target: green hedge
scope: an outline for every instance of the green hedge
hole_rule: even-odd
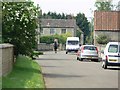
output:
[[[45,43],[50,44],[54,42],[54,39],[58,39],[58,43],[60,43],[65,44],[67,37],[70,37],[72,35],[68,33],[66,34],[58,35],[58,34],[47,36],[41,36],[40,39],[40,43]]]

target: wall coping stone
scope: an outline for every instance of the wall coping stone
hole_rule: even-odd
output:
[[[5,48],[9,48],[14,46],[14,45],[7,43],[2,43],[4,44],[0,44],[0,49]]]

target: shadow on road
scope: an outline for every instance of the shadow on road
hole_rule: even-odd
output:
[[[120,67],[113,67],[111,68],[111,67],[106,69],[111,70],[120,70]]]
[[[38,58],[35,60],[69,60],[67,61],[72,60],[74,59],[70,59],[60,58]]]
[[[81,77],[85,77],[82,75],[72,75],[60,74],[47,73],[43,73],[44,78],[45,77],[52,78],[64,78],[77,77],[75,78]]]

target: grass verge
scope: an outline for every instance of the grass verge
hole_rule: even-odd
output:
[[[16,60],[16,63],[14,64],[12,72],[8,75],[2,78],[2,88],[45,88],[45,86],[43,78],[40,67],[37,62],[33,61],[31,58],[24,56],[18,56]]]

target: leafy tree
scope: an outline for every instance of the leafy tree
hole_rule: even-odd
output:
[[[2,27],[3,33],[2,31],[3,37],[4,44],[5,43],[10,43],[14,45],[15,56],[16,55],[21,54],[25,55],[32,56],[33,51],[33,47],[34,49],[36,45],[36,30],[35,30],[37,27],[37,19],[39,11],[39,7],[34,6],[34,3],[33,2],[29,2],[25,1],[27,2],[3,2],[2,5]]]
[[[85,18],[85,14],[83,14],[79,13],[78,15],[77,13],[76,19],[76,23],[81,30],[83,31],[84,35],[84,40],[85,42],[83,43],[87,43],[86,39],[87,35],[88,37],[90,33],[89,27],[89,23],[86,17]]]
[[[43,13],[42,18],[47,19],[70,19],[75,18],[71,15],[65,15],[63,12],[62,14],[58,13],[58,14],[55,12],[49,12],[47,13]]]
[[[98,11],[111,11],[113,9],[114,5],[112,4],[112,0],[96,0],[95,4],[95,8],[96,7]]]

